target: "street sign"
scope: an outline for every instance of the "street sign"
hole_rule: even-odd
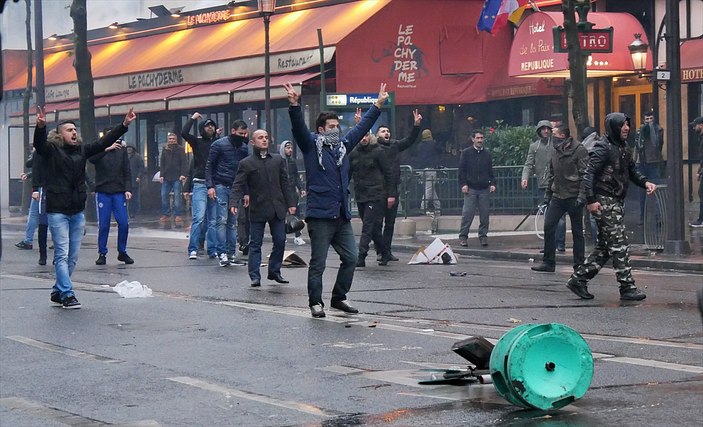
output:
[[[582,52],[589,54],[594,53],[612,53],[613,27],[605,29],[595,29],[578,31],[579,42]],[[564,29],[560,26],[553,27],[555,52],[568,53],[568,45]]]
[[[372,105],[378,100],[378,93],[333,93],[326,95],[326,104],[330,107],[346,107],[350,106],[359,107],[366,107]],[[385,106],[392,106],[392,93],[388,100],[386,101]]]

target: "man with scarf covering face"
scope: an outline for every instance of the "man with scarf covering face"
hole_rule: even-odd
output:
[[[306,126],[299,101],[299,95],[288,82],[285,87],[290,105],[289,110],[293,136],[304,157],[307,182],[307,191],[306,220],[311,243],[311,255],[307,282],[310,308],[313,317],[318,318],[325,317],[322,299],[322,279],[330,244],[340,256],[341,262],[332,293],[331,307],[350,313],[358,313],[357,309],[350,305],[346,297],[352,283],[358,253],[351,223],[351,214],[348,201],[349,191],[349,160],[347,155],[369,131],[380,115],[382,106],[388,98],[385,84],[381,84],[378,98],[362,118],[344,137],[340,136],[339,123],[336,113],[321,112],[316,121],[316,133],[311,133]]]
[[[587,284],[600,270],[612,256],[617,280],[620,286],[620,300],[638,301],[645,299],[646,295],[636,287],[632,276],[629,255],[629,246],[624,225],[624,200],[627,194],[629,180],[645,189],[648,195],[653,194],[657,186],[648,180],[638,169],[633,159],[631,150],[627,145],[627,139],[630,129],[630,118],[619,112],[607,114],[605,121],[605,138],[596,142],[590,154],[589,162],[581,186],[586,199],[586,208],[595,218],[598,229],[598,243],[584,263],[577,267],[565,286],[582,299],[591,299],[595,297],[587,291]]]
[[[235,243],[228,251],[227,245],[228,241],[236,242],[236,217],[229,212],[228,208],[231,188],[238,170],[239,162],[248,156],[248,126],[243,120],[237,120],[232,123],[230,135],[221,138],[212,143],[205,168],[205,184],[207,188],[207,197],[216,203],[215,227],[216,233],[216,252],[219,259],[219,266],[224,267],[231,265],[243,265],[236,257],[236,247]]]

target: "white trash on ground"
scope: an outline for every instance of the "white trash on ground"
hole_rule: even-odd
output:
[[[129,282],[125,280],[115,285],[112,289],[119,294],[122,298],[139,298],[152,297],[152,291],[148,286],[144,285],[137,281],[133,281]]]

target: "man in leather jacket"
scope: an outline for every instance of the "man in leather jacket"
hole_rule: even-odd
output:
[[[645,299],[646,295],[636,287],[632,276],[629,255],[629,246],[624,225],[624,203],[630,181],[643,188],[651,195],[656,189],[656,185],[648,180],[638,169],[632,157],[632,153],[626,142],[630,129],[630,118],[618,111],[607,115],[605,121],[606,138],[597,142],[590,154],[590,159],[582,185],[581,193],[585,194],[587,210],[595,217],[598,228],[599,238],[596,246],[583,264],[579,265],[566,284],[569,289],[583,299],[591,299],[595,297],[587,291],[587,282],[594,277],[608,260],[612,257],[617,280],[620,286],[620,299],[637,301]]]

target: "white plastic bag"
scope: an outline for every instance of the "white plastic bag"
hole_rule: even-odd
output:
[[[125,280],[115,285],[112,289],[119,294],[122,298],[139,298],[152,297],[152,291],[148,286],[144,285],[137,281],[133,281],[129,282]]]

